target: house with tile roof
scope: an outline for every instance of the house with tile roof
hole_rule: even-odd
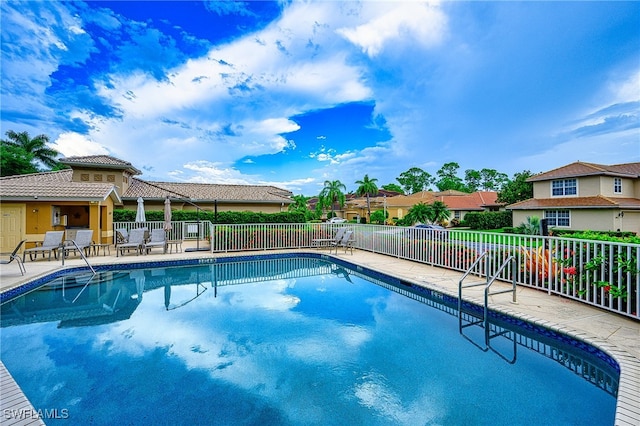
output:
[[[451,219],[463,220],[465,215],[470,212],[496,211],[504,210],[505,203],[497,203],[497,193],[490,191],[478,191],[471,193],[450,190],[441,192],[423,191],[409,195],[381,196],[370,198],[371,211],[386,210],[389,218],[402,219],[413,206],[420,203],[429,204],[439,201],[445,204],[451,213]],[[367,212],[366,197],[357,197],[359,198],[348,199],[345,208],[345,214],[348,219],[359,217],[366,217]]]
[[[549,228],[602,231],[627,231],[640,233],[640,163],[631,163],[612,165],[603,165],[578,161],[559,168],[532,176],[527,181],[533,183],[533,198],[507,206],[513,213],[514,227],[527,221],[527,217],[536,217],[547,220]]]
[[[70,168],[65,170],[4,177],[0,178],[0,251],[10,251],[24,238],[33,245],[35,241],[42,241],[47,230],[93,229],[94,242],[107,243],[113,242],[113,209],[136,209],[139,196],[144,200],[146,210],[163,210],[165,198],[170,197],[172,210],[231,211],[249,211],[271,213],[286,211],[292,202],[290,191],[272,186],[207,184],[198,183],[145,181],[137,177],[142,172],[130,163],[110,156],[100,155],[64,158],[59,161]]]

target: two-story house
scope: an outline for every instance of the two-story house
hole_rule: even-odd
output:
[[[513,223],[515,227],[527,221],[527,217],[536,217],[547,220],[549,228],[558,228],[578,230],[611,231],[629,231],[640,234],[640,163],[632,163],[612,165],[604,165],[581,162],[577,162],[533,176],[527,180],[533,184],[533,198],[507,206],[513,213]]]

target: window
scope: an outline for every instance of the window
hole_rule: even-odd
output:
[[[619,194],[623,193],[622,192],[622,179],[620,178],[614,178],[614,193]]]
[[[544,212],[545,219],[548,219],[548,226],[563,227],[570,227],[570,212],[566,210],[550,210]]]
[[[558,196],[577,195],[577,179],[565,179],[563,180],[556,180],[552,181],[552,196]]]

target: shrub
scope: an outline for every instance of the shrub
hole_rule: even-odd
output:
[[[513,226],[512,221],[512,215],[510,211],[501,211],[499,212],[471,212],[466,214],[464,218],[464,224],[472,229],[498,229]]]
[[[183,211],[179,210],[172,212],[172,219],[175,221],[209,221],[213,223],[230,224],[265,223],[302,223],[306,222],[305,214],[301,212],[258,213],[246,211],[242,212],[226,211],[219,212],[215,218],[215,213],[210,211]],[[135,220],[136,210],[114,209],[113,218],[114,222],[132,222]],[[145,211],[146,221],[164,221],[164,211]]]

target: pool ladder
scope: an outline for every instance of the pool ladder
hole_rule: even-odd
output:
[[[67,240],[79,253],[81,257],[85,262],[92,273],[89,277],[79,293],[75,297],[72,301],[69,302],[66,298],[65,289],[66,279],[67,278],[63,277],[63,286],[62,288],[63,298],[66,302],[71,303],[75,303],[76,301],[88,286],[91,281],[92,281],[96,274],[95,270],[89,262],[82,250],[77,244],[74,240]],[[63,246],[61,250],[61,256],[62,264],[64,267],[65,255],[66,250]]]
[[[489,320],[489,310],[488,306],[489,296],[506,293],[512,293],[512,303],[517,303],[516,288],[516,275],[517,265],[515,257],[512,255],[508,256],[494,274],[490,276],[489,267],[489,251],[485,251],[482,255],[477,258],[460,279],[458,286],[458,308],[459,330],[460,334],[484,351],[492,350],[508,362],[515,364],[517,343],[514,332],[491,323]],[[482,315],[472,310],[463,311],[463,289],[484,286],[484,294]],[[513,342],[513,357],[509,358],[497,351],[491,344],[491,339],[502,336]],[[501,273],[510,264],[511,279],[512,283],[511,288],[501,290],[491,291],[491,287]],[[463,329],[474,325],[478,325],[484,328],[484,348],[464,334]],[[472,272],[476,270],[482,259],[485,261],[484,270],[486,277],[486,281],[466,284],[463,282]]]

